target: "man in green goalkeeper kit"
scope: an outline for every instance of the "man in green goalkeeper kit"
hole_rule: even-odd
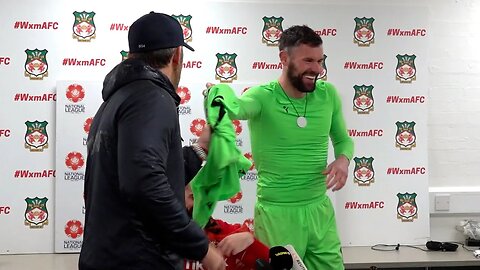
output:
[[[251,88],[235,101],[238,110],[229,110],[230,118],[248,120],[254,162],[258,171],[257,200],[255,207],[255,233],[259,240],[271,246],[292,244],[309,270],[344,269],[340,242],[337,232],[333,205],[326,194],[326,189],[339,190],[346,184],[349,162],[352,157],[354,145],[348,134],[343,116],[340,97],[333,84],[316,79],[324,72],[323,65],[324,56],[321,38],[313,30],[306,26],[293,26],[283,32],[279,42],[280,58],[283,68],[280,78],[265,84]],[[336,160],[327,166],[329,136],[332,140]]]

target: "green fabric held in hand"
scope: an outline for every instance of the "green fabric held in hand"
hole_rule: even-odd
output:
[[[209,90],[205,102],[205,106],[207,122],[212,129],[209,148],[206,163],[194,178],[191,185],[194,197],[193,219],[203,228],[207,223],[213,212],[218,201],[226,200],[237,194],[240,190],[240,177],[244,175],[250,167],[251,163],[236,146],[236,135],[235,130],[226,110],[231,111],[239,111],[239,106],[234,91],[228,85],[221,84],[213,86]]]

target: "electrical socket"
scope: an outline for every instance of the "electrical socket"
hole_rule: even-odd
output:
[[[435,210],[438,211],[449,211],[450,209],[450,194],[436,194],[435,197]]]

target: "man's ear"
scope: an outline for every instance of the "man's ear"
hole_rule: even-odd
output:
[[[279,53],[279,57],[282,64],[285,66],[287,62],[287,60],[289,56],[287,51],[285,50],[281,50]]]
[[[172,58],[172,63],[176,66],[177,66],[182,63],[182,56],[183,50],[182,46],[180,46],[175,48],[175,52]]]

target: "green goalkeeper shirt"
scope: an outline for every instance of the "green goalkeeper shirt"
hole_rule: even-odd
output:
[[[277,80],[266,84],[250,88],[237,101],[236,108],[228,112],[232,119],[248,120],[253,158],[258,172],[257,200],[275,203],[307,203],[320,197],[326,193],[326,176],[322,174],[327,165],[329,137],[333,144],[335,156],[344,155],[351,161],[354,148],[353,140],[348,135],[342,111],[341,100],[334,86],[330,83],[323,81],[317,81],[315,91],[306,94],[303,98],[288,98]],[[307,124],[303,129],[297,125],[297,117],[306,115]]]

